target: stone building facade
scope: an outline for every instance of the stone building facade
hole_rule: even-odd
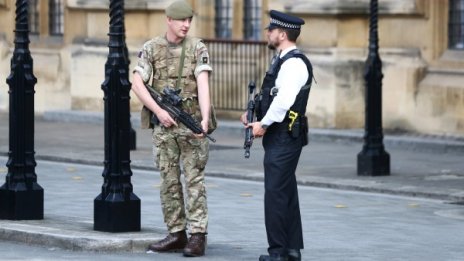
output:
[[[383,65],[383,125],[385,129],[396,129],[431,134],[464,135],[464,35],[464,0],[379,0],[379,50]],[[325,128],[362,128],[364,124],[364,64],[367,57],[369,29],[369,0],[190,0],[197,13],[190,34],[205,38],[223,37],[229,39],[265,39],[264,28],[268,20],[268,10],[273,9],[288,11],[306,20],[298,44],[313,62],[316,82],[313,87],[308,108],[311,126]],[[103,111],[103,94],[101,87],[104,77],[104,66],[108,52],[109,0],[29,0],[37,12],[29,16],[35,23],[31,25],[30,48],[34,63],[34,74],[37,78],[35,101],[36,112],[40,114],[48,110],[78,110]],[[144,41],[165,31],[164,8],[173,1],[166,0],[125,0],[126,39],[131,61],[135,61],[139,49]],[[14,45],[15,0],[0,0],[0,79],[0,111],[8,111],[8,86],[5,81],[10,72],[10,62]],[[249,15],[245,3],[253,3],[253,20],[245,20]],[[132,111],[140,110],[140,104],[133,94],[131,104]],[[254,26],[250,31],[246,30],[251,22]]]

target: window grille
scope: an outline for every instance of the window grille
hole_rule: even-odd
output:
[[[449,5],[449,48],[452,49],[464,50],[464,0],[450,0]]]
[[[244,2],[244,38],[248,40],[260,40],[262,31],[261,24],[261,13],[262,5],[261,0],[249,0]]]
[[[28,0],[28,14],[29,30],[31,34],[39,34],[39,11],[38,7],[39,1],[37,0]]]
[[[64,29],[64,17],[63,12],[64,11],[63,4],[63,0],[49,0],[49,31],[50,35],[63,35]]]
[[[232,36],[232,7],[231,0],[215,0],[215,34],[216,38],[225,39],[230,39]]]

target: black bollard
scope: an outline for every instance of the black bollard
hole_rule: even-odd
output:
[[[101,194],[94,199],[94,230],[109,232],[119,232],[140,231],[141,215],[141,201],[133,192],[131,181],[132,172],[130,168],[130,109],[129,101],[130,83],[128,79],[127,65],[125,53],[123,16],[124,18],[124,0],[110,0],[109,53],[105,68],[105,79],[103,83],[105,116],[104,124],[105,144],[105,152],[104,169],[102,174],[104,181]]]
[[[125,27],[124,16],[123,14],[122,22],[123,26],[124,40],[124,53],[125,59],[124,64],[127,74],[129,74],[129,66],[130,64],[129,53],[126,42],[125,31]],[[132,124],[130,121],[130,150],[136,150],[136,131],[133,129]],[[129,76],[126,77],[129,79]]]
[[[357,161],[357,174],[363,176],[381,176],[390,174],[390,155],[385,151],[383,143],[382,118],[382,64],[378,51],[378,0],[371,0],[370,5],[369,47],[369,51],[364,74],[366,83],[365,96],[365,124],[364,143],[362,151],[358,154]]]
[[[14,220],[30,220],[43,219],[44,213],[44,190],[37,182],[37,176],[35,172],[36,163],[35,159],[34,142],[34,86],[37,80],[33,74],[33,61],[29,51],[28,0],[17,0],[16,4],[15,47],[11,63],[11,73],[6,81],[9,86],[9,150],[8,154],[9,158],[7,163],[8,171],[5,184],[0,187],[0,218]]]

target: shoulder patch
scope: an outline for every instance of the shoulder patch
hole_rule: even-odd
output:
[[[201,63],[204,64],[209,64],[209,57],[208,52],[202,52],[200,58]]]

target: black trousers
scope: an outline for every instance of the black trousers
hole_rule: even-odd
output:
[[[270,126],[263,138],[263,145],[265,152],[264,160],[265,180],[265,197],[264,201],[265,217],[265,223],[269,247],[267,252],[272,253],[287,254],[287,249],[304,249],[303,241],[301,217],[300,212],[296,178],[295,173],[303,145],[303,136],[296,138],[291,137],[287,131],[283,128],[271,128],[275,126]]]

